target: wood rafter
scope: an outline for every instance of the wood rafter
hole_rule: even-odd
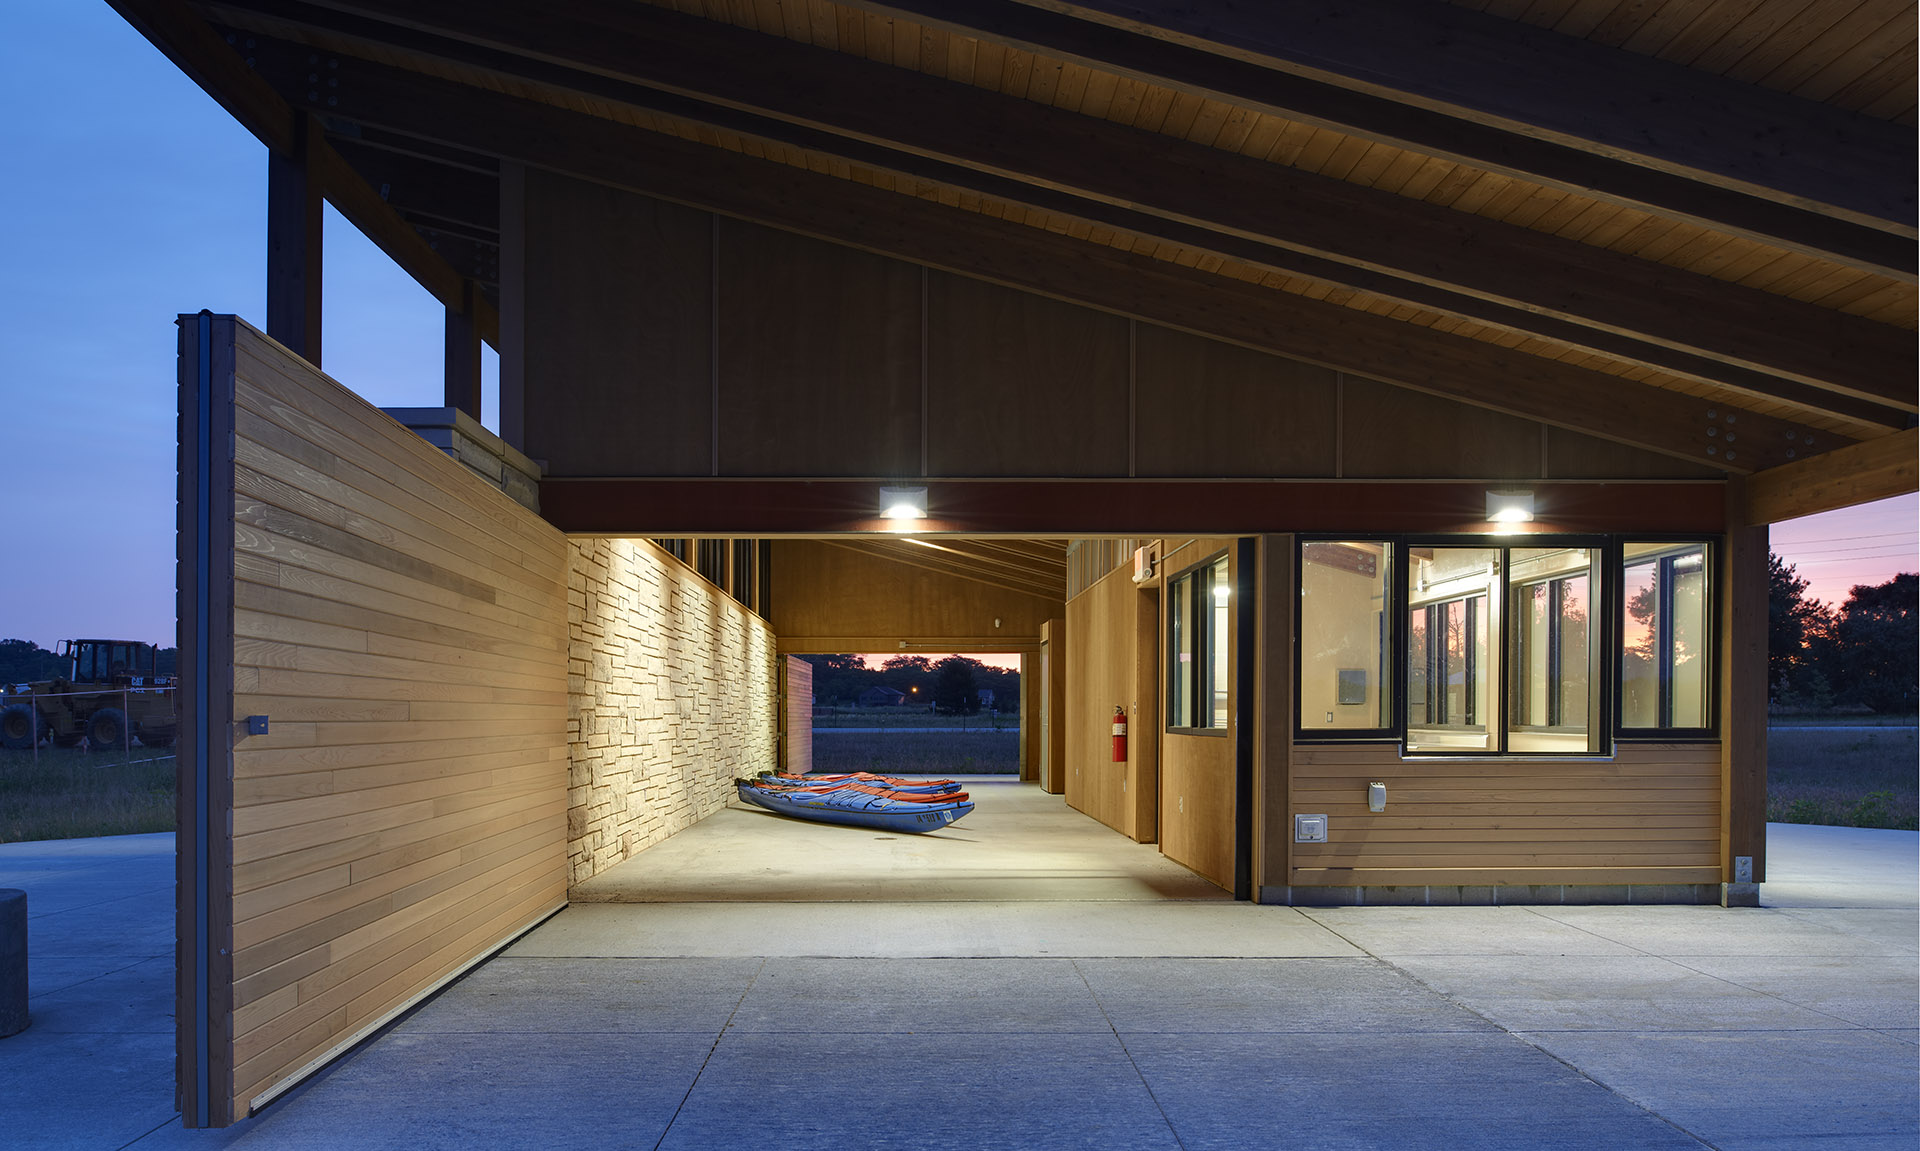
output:
[[[217,11],[249,10],[474,68],[513,80],[684,116],[986,195],[1008,198],[1240,260],[1287,275],[1316,279],[1793,405],[1820,410],[1829,394],[1847,417],[1892,426],[1885,408],[1915,411],[1911,337],[1883,324],[1538,232],[859,59],[642,5],[593,2],[571,6],[565,18],[510,6],[400,0],[374,5],[240,0]],[[377,10],[384,21],[336,8]]]
[[[1745,484],[1745,521],[1750,524],[1771,523],[1920,491],[1920,430],[1909,429],[1750,475]]]
[[[294,109],[219,35],[178,0],[110,0],[115,10],[275,153],[288,154],[298,142]],[[313,142],[311,159],[328,201],[441,303],[457,308],[471,298],[475,325],[489,344],[499,345],[498,309],[481,295],[466,293],[463,281],[471,277],[450,265],[325,139]]]
[[[1316,363],[1740,472],[1786,460],[1787,450],[1804,450],[1807,428],[1755,413],[1743,415],[1742,439],[1731,459],[1708,433],[1710,402],[1500,347],[1285,293],[971,213],[952,212],[939,204],[781,165],[541,103],[349,60],[332,114],[710,210]],[[1837,446],[1838,437],[1821,433],[1822,446]]]
[[[827,544],[924,570],[952,576],[1013,593],[1063,601],[1066,587],[1064,558],[1057,572],[991,560],[971,541],[959,539],[923,540],[859,540],[843,539],[822,539]],[[1064,557],[1064,546],[1057,550]]]
[[[1911,241],[1915,234],[1914,137],[1911,129],[1495,16],[1419,0],[1379,0],[1360,7],[1331,0],[1248,5],[1227,0],[889,0],[845,0],[858,8],[901,10],[921,19],[945,13],[944,23],[982,24],[974,33],[1012,39],[1012,27],[1047,37],[1045,51],[1060,51],[1063,34],[1089,35],[1073,24],[1093,23],[1133,40],[1100,40],[1104,58],[1116,55],[1193,83],[1279,85],[1293,99],[1339,101],[1321,113],[1331,125],[1377,140],[1406,136],[1406,147],[1546,181],[1684,216],[1733,232],[1752,226],[1775,242],[1795,247],[1794,235],[1835,248],[1850,243],[1796,215],[1819,215]],[[1880,251],[1888,266],[1914,274],[1914,250],[1855,232],[1855,239]],[[1258,90],[1234,86],[1221,97],[1259,104]],[[1681,177],[1690,187],[1656,179],[1661,173]],[[1391,106],[1368,105],[1369,95]]]

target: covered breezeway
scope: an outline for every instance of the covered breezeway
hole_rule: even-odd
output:
[[[570,890],[573,904],[750,902],[803,904],[885,902],[986,903],[1114,903],[1230,900],[1232,894],[1168,859],[1149,844],[1139,844],[1077,812],[1035,785],[1003,776],[957,777],[977,807],[962,821],[928,834],[910,835],[805,822],[735,803]]]
[[[1548,1065],[1473,1069],[1427,987],[1400,983],[1415,1020],[1302,1006],[1295,983],[1257,1045],[1234,1049],[1223,1004],[1264,1002],[1237,984],[1215,996],[1185,956],[1181,915],[1258,925],[1354,956],[1337,914],[1273,912],[1217,899],[702,902],[568,908],[574,893],[724,812],[734,778],[780,764],[782,655],[1017,633],[1041,650],[1049,716],[1039,787],[1246,900],[1315,904],[1757,902],[1768,880],[1764,804],[1767,524],[1915,487],[1912,22],[1821,0],[1829,36],[1683,0],[1551,26],[1465,4],[1394,3],[1363,24],[1308,6],[1237,7],[1224,23],[1179,3],[686,5],[570,0],[552,12],[391,0],[113,0],[269,149],[267,309],[263,331],[209,312],[181,328],[179,1087],[191,1128],[244,1121],[510,944],[514,961],[561,924],[700,909],[738,918],[725,968],[637,967],[652,1054],[609,1060],[615,997],[584,1003],[579,1023],[540,1033],[538,1006],[505,1030],[423,1050],[451,1100],[487,1066],[563,1108],[639,1067],[669,1116],[649,1129],[699,1143],[743,1132],[768,1083],[910,1064],[923,1009],[997,1122],[988,1141],[1031,1142],[1019,1104],[1043,1080],[1054,1128],[1120,1132],[1109,1119],[1142,1102],[1167,1130],[1244,1143],[1241,1121],[1296,1129],[1300,1108],[1238,1109],[1301,1016],[1314,1034],[1286,1065],[1337,1070],[1302,1082],[1345,1108],[1375,1108],[1401,1081],[1345,1065],[1341,1046],[1378,1030],[1448,1037],[1414,1093],[1431,1127],[1449,1133],[1493,1108],[1535,1144],[1567,1141],[1528,1123],[1544,1092],[1576,1136],[1604,1129],[1588,1080]],[[1149,964],[1125,976],[1150,991],[1101,994],[1093,967],[1072,969],[1089,996],[1054,1030],[1024,999],[1009,1013],[946,1006],[936,992],[1003,980],[900,975],[869,1039],[789,1046],[810,994],[861,1000],[835,965],[795,974],[774,962],[832,941],[769,933],[791,907],[897,923],[882,938],[985,960],[996,920],[946,937],[923,926],[942,912],[1002,907],[1047,927],[1064,907],[1147,916],[1130,951],[1096,923],[1070,948]],[[770,546],[882,536],[875,491],[923,485],[931,537],[1108,541],[1042,615],[980,609],[959,596],[859,596],[932,612],[938,625],[809,628],[781,615],[806,598]],[[446,305],[445,408],[395,423],[320,372],[323,204],[330,201]],[[1457,602],[1462,707],[1436,706],[1437,666],[1413,658],[1411,605],[1428,628]],[[1522,591],[1555,610],[1538,692],[1518,667]],[[1526,946],[1537,911],[1483,920],[1463,912],[1472,947]],[[1643,650],[1626,650],[1629,580],[1661,572]],[[483,340],[501,351],[497,436],[475,422]],[[1105,723],[1133,712],[1152,762],[1104,754]],[[1622,28],[1687,28],[1682,51],[1644,55]],[[1579,920],[1604,985],[1626,940]],[[1032,937],[995,952],[1074,985]],[[1672,1142],[1641,1114],[1607,1145]],[[1007,873],[926,881],[989,892],[1022,885]],[[677,980],[717,1013],[679,1028]],[[1338,619],[1339,644],[1307,652],[1308,618]],[[1548,549],[1562,558],[1518,581],[1510,553]],[[1037,1034],[1017,1060],[987,1059],[1003,1034]],[[1311,617],[1309,568],[1342,591]],[[647,945],[631,927],[567,953]],[[1630,667],[1657,706],[1625,708]],[[490,1046],[532,1024],[544,1048]]]

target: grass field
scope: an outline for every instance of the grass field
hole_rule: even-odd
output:
[[[814,713],[812,727],[817,731],[839,728],[858,728],[879,727],[891,730],[961,727],[971,730],[1017,730],[1021,721],[1017,714],[1002,713],[997,716],[984,711],[972,716],[934,714],[924,707],[903,707],[821,709]]]
[[[1874,730],[1811,726],[1774,726],[1769,733],[1769,774],[1767,819],[1774,822],[1920,830],[1920,739],[1910,726],[1873,726]]]
[[[1910,723],[1870,730],[1802,725],[1774,726],[1769,737],[1768,821],[1920,830],[1920,739]],[[0,751],[0,842],[171,831],[174,827],[174,758],[136,747],[131,764],[119,755],[42,748],[37,761],[31,751]],[[910,729],[868,733],[814,729],[814,770],[820,772],[871,771],[890,774],[1016,774],[1018,749],[1017,721],[997,731],[917,732]]]
[[[42,747],[36,760],[34,751],[0,751],[0,842],[89,837],[175,830],[175,759],[169,752],[135,747],[130,759],[124,755]]]
[[[813,771],[823,773],[862,771],[896,775],[1018,774],[1018,728],[999,731],[935,732],[902,731],[879,733],[837,732],[815,729],[813,735]]]

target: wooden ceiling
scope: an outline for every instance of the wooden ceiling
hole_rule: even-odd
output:
[[[827,538],[825,543],[922,570],[953,576],[1006,591],[1056,600],[1064,599],[1067,586],[1067,539],[883,537],[879,536]]]
[[[440,298],[458,308],[464,281],[480,284],[479,326],[494,331],[500,161],[519,161],[1510,412],[1747,474],[1865,441],[1909,442],[1916,409],[1915,24],[1911,0],[1387,0],[1250,5],[1232,0],[569,0],[535,6],[492,0],[115,0],[116,8],[271,146],[287,150],[311,115],[329,199]]]

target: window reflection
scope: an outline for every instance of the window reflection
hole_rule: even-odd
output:
[[[1410,548],[1408,555],[1408,750],[1484,750],[1494,748],[1495,730],[1489,723],[1490,684],[1498,683],[1497,653],[1488,643],[1489,634],[1497,630],[1495,590],[1499,576],[1499,548]]]
[[[1682,544],[1629,544],[1624,548],[1622,580],[1621,721],[1624,729],[1700,729],[1709,726],[1709,612],[1711,607],[1706,544],[1694,542]]]

